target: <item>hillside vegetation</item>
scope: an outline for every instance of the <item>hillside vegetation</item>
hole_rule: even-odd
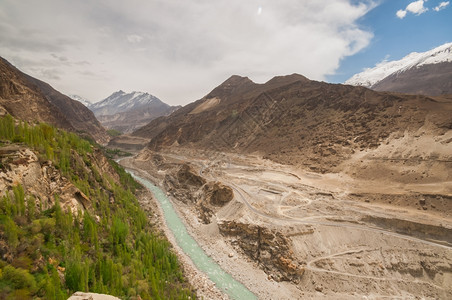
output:
[[[74,291],[86,291],[109,294],[125,299],[137,298],[148,299],[182,299],[195,298],[185,282],[176,255],[171,252],[169,243],[153,231],[145,214],[134,195],[137,189],[142,188],[126,172],[113,161],[109,161],[112,174],[102,173],[93,158],[96,146],[72,133],[44,124],[31,126],[24,122],[18,122],[9,115],[0,119],[0,149],[14,144],[29,148],[37,155],[41,164],[50,163],[89,199],[83,210],[63,209],[59,194],[54,194],[51,205],[29,193],[19,181],[0,193],[0,299],[67,299]],[[11,161],[0,153],[0,174],[21,161]]]

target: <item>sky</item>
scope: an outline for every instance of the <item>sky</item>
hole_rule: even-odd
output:
[[[380,3],[356,22],[360,29],[372,32],[373,36],[368,45],[354,55],[345,57],[341,62],[339,67],[334,74],[326,75],[326,81],[330,82],[341,83],[366,68],[370,68],[383,61],[398,60],[412,52],[424,52],[444,44],[452,42],[452,1],[408,1],[389,0],[377,2]]]
[[[59,0],[0,0],[0,55],[24,72],[50,84],[62,93],[79,95],[93,102],[102,100],[117,90],[149,92],[170,105],[183,105],[201,98],[233,74],[246,76],[258,83],[263,83],[275,76],[298,73],[311,79],[338,83],[343,82],[354,74],[385,60],[399,59],[413,51],[422,52],[452,41],[452,11],[450,1],[348,0],[159,0],[103,0],[81,1]]]

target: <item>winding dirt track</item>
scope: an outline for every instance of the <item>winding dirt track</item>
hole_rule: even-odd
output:
[[[339,223],[322,221],[314,221],[313,218],[325,218],[330,216],[314,216],[299,218],[291,217],[281,213],[281,217],[277,217],[269,215],[255,208],[247,199],[246,192],[236,184],[229,181],[225,181],[223,177],[220,179],[212,176],[211,180],[219,180],[228,185],[233,189],[237,198],[242,200],[245,205],[254,213],[260,216],[273,220],[303,224],[308,225],[314,225],[331,226],[341,228],[350,228],[368,231],[376,233],[380,233],[394,237],[424,244],[431,246],[448,249],[452,249],[452,246],[441,244],[437,242],[431,241],[397,233],[390,231],[366,225],[360,225]],[[201,162],[196,162],[200,165],[199,176],[205,176],[204,171],[207,166]],[[313,201],[309,199],[310,203]],[[333,217],[336,215],[329,215]],[[184,159],[188,161],[188,158]]]
[[[306,268],[309,270],[317,272],[323,272],[338,275],[345,275],[351,277],[383,281],[400,281],[407,282],[407,280],[399,278],[385,278],[373,276],[364,275],[360,275],[349,273],[330,270],[327,270],[313,266],[317,262],[328,259],[335,258],[345,254],[352,254],[361,253],[367,250],[371,250],[372,249],[361,248],[357,249],[340,252],[325,256],[314,259],[308,262]],[[422,282],[438,289],[444,290],[443,288],[437,285],[427,282]]]

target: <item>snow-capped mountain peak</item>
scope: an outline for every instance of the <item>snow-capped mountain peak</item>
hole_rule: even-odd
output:
[[[126,93],[121,90],[114,93],[105,99],[91,105],[90,108],[96,115],[112,115],[118,113],[132,110],[147,106],[153,103],[162,103],[157,97],[145,92],[134,91],[130,93]]]
[[[452,43],[447,43],[431,50],[421,53],[413,52],[401,59],[396,61],[384,61],[378,64],[374,67],[365,69],[363,72],[356,74],[346,81],[345,84],[369,87],[370,88],[388,76],[406,71],[413,68],[418,68],[422,66],[447,62],[452,62]]]
[[[163,102],[156,97],[146,92],[134,91],[129,93],[119,90],[103,100],[93,104],[89,107],[104,127],[111,129],[115,129],[124,133],[130,133],[138,128],[147,124],[152,120],[161,116],[168,115],[180,107],[172,107]]]
[[[84,105],[89,108],[92,104],[89,100],[85,98],[78,95],[66,95],[72,99],[82,103]]]

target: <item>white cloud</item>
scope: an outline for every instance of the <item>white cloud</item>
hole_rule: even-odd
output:
[[[401,19],[403,19],[406,15],[407,14],[406,10],[398,10],[396,14],[396,16],[400,18]]]
[[[257,13],[259,16],[262,12],[262,6],[259,6],[258,9]]]
[[[327,74],[333,74],[344,57],[357,53],[368,45],[373,36],[371,32],[359,27],[358,20],[376,6],[377,1],[369,0],[283,0],[279,1],[267,0],[253,1],[232,0],[200,1],[173,0],[85,1],[52,0],[3,0],[0,10],[0,54],[24,71],[38,77],[45,73],[48,78],[54,73],[54,78],[48,82],[64,93],[81,94],[93,101],[100,100],[116,90],[140,90],[152,93],[171,104],[187,103],[200,98],[232,74],[247,76],[257,82],[264,82],[276,75],[299,73],[316,80],[325,80]],[[33,63],[39,63],[40,72],[31,67]]]
[[[396,12],[396,16],[401,19],[402,19],[406,16],[407,12],[410,12],[416,15],[419,15],[424,13],[429,10],[427,9],[429,8],[424,7],[424,2],[427,2],[423,0],[419,0],[410,3],[406,6],[405,10],[399,10]]]
[[[433,9],[438,12],[439,11],[446,8],[449,4],[451,2],[447,1],[443,1],[445,2],[442,2],[437,6],[434,8]]]
[[[126,37],[129,42],[132,43],[140,43],[144,38],[142,36],[135,34],[131,34],[133,35],[129,35]]]
[[[429,10],[427,9],[429,8],[424,7],[424,2],[426,1],[420,0],[412,2],[411,3],[407,5],[406,10],[407,11],[417,15],[419,15]]]

